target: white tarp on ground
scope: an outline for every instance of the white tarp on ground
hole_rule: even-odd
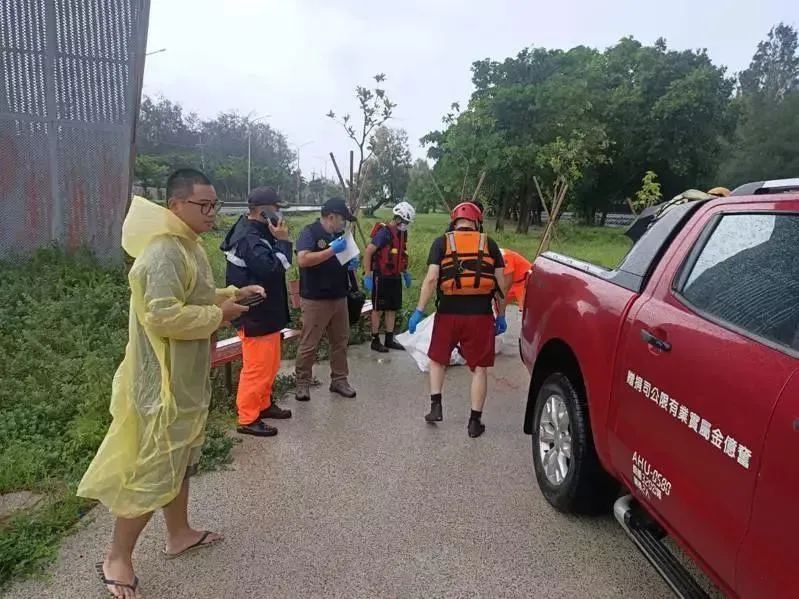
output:
[[[414,360],[421,371],[426,373],[429,369],[429,360],[427,353],[431,341],[434,319],[434,314],[422,320],[417,327],[416,331],[413,335],[406,331],[396,336],[397,341],[402,344],[407,352]],[[520,314],[516,306],[509,306],[507,310],[508,332],[495,337],[495,354],[501,354],[516,353],[518,341],[520,318]],[[449,366],[464,365],[467,363],[456,347],[452,352]]]

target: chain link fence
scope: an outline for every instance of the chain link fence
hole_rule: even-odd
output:
[[[112,261],[121,259],[120,243],[121,227],[130,197],[132,144],[141,91],[149,13],[149,0],[0,0],[0,258],[6,259],[54,245],[70,251],[85,245],[101,258]]]

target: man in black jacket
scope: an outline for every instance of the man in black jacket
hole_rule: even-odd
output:
[[[282,409],[272,402],[272,389],[280,366],[281,350],[281,331],[290,321],[285,273],[291,265],[292,248],[286,224],[280,212],[282,204],[278,195],[273,188],[261,187],[252,191],[248,197],[249,213],[242,216],[228,233],[220,247],[226,256],[227,264],[226,274],[227,284],[242,287],[256,284],[262,286],[266,292],[265,301],[253,306],[235,322],[242,344],[243,364],[237,392],[238,432],[258,436],[275,436],[277,429],[264,423],[262,419],[287,419],[292,415],[290,410]]]

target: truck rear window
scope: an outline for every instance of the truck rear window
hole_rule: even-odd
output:
[[[703,236],[706,242],[698,244],[689,258],[681,278],[679,293],[693,307],[713,320],[772,343],[799,351],[799,214],[739,213],[722,215],[708,225],[710,233]]]

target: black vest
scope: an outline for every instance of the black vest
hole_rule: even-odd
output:
[[[347,296],[349,284],[346,268],[334,256],[316,266],[308,268],[300,268],[300,296],[305,299],[318,300],[341,299]],[[330,244],[338,235],[327,233],[322,226],[321,222],[318,220],[306,227],[310,232],[313,239],[313,248],[309,251],[314,252],[326,250]]]

